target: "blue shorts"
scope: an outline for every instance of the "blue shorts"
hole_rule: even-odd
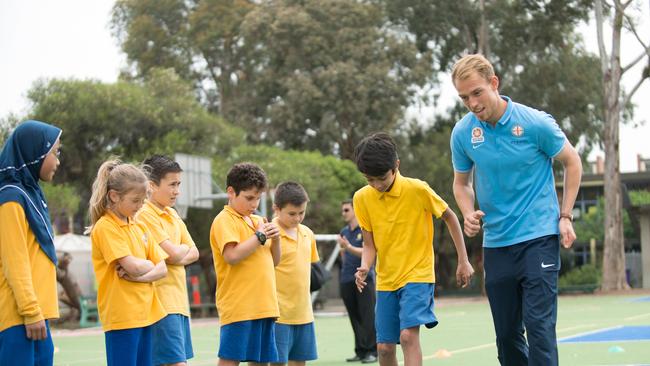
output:
[[[170,314],[151,326],[152,332],[153,354],[153,361],[154,365],[169,364],[184,362],[190,359],[194,356],[192,346],[189,317],[180,314]]]
[[[105,337],[107,361],[107,366],[152,366],[152,347],[151,326],[127,329],[121,330],[114,330],[105,332]]]
[[[289,360],[294,361],[308,361],[318,359],[317,353],[314,322],[306,324],[294,325],[276,323],[275,330],[275,335],[278,354],[278,360],[273,361],[279,363],[287,363]]]
[[[221,326],[220,335],[220,342],[218,354],[218,358],[229,360],[244,362],[256,362],[260,363],[273,362],[278,359],[275,337],[275,318],[260,319],[237,322]]]
[[[0,365],[10,365],[51,366],[53,363],[53,358],[54,348],[50,332],[49,323],[50,322],[46,321],[47,335],[47,339],[35,341],[28,339],[26,335],[26,329],[24,325],[19,325],[8,328],[0,332]]]
[[[398,344],[400,339],[400,330],[424,325],[428,328],[434,328],[438,323],[434,313],[434,301],[433,294],[435,285],[431,283],[408,283],[403,287],[394,291],[377,291],[376,310],[376,317],[375,321],[377,336],[377,343]]]

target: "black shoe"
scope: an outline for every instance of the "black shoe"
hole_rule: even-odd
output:
[[[355,355],[355,356],[351,358],[347,358],[346,361],[347,362],[358,362],[363,360],[363,358],[358,355]]]
[[[374,363],[377,362],[377,357],[371,354],[369,354],[360,361],[364,364],[370,363]]]

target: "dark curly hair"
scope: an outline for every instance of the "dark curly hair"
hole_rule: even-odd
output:
[[[228,173],[226,181],[227,187],[232,187],[237,196],[241,191],[253,188],[260,190],[265,190],[267,187],[267,179],[266,174],[258,165],[251,163],[246,162],[235,164]]]
[[[179,164],[172,159],[166,156],[156,154],[151,156],[142,162],[142,168],[145,172],[150,180],[159,185],[161,180],[169,173],[178,173],[183,171]]]
[[[274,196],[274,202],[276,206],[280,209],[284,208],[287,204],[291,204],[295,206],[299,206],[304,203],[309,201],[308,195],[303,186],[298,183],[291,181],[287,181],[289,182],[284,182],[278,185],[276,188]]]
[[[386,132],[377,132],[366,137],[356,145],[354,152],[354,159],[358,169],[362,173],[374,177],[380,177],[384,175],[390,170],[395,169],[398,158],[396,146],[392,138]]]

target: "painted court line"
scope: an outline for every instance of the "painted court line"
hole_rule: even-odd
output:
[[[643,318],[648,317],[650,316],[650,313],[644,313],[646,314],[642,314],[634,316],[624,318],[625,321],[635,320]]]
[[[590,331],[577,334],[576,334],[558,339],[558,343],[568,339],[578,337],[582,337],[606,331],[617,329],[619,329],[623,327],[623,325],[616,325],[618,326],[614,326],[606,328],[602,328]]]

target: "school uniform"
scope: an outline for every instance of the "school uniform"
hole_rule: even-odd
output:
[[[92,252],[92,259],[98,287],[97,303],[99,316],[105,335],[108,365],[138,365],[152,365],[151,325],[163,318],[167,314],[156,292],[154,283],[133,282],[120,278],[116,269],[119,259],[130,255],[142,259],[147,259],[157,264],[168,256],[151,238],[150,233],[144,225],[130,218],[124,223],[112,211],[107,211],[94,225],[91,232]]]
[[[353,199],[355,214],[361,228],[372,233],[377,253],[376,275],[377,283],[376,327],[378,343],[399,343],[399,335],[401,330],[421,325],[431,328],[438,324],[434,311],[433,293],[435,280],[433,240],[434,234],[433,217],[440,218],[448,206],[427,184],[421,180],[403,177],[398,171],[390,191],[380,192],[369,186],[365,186],[356,192]]]
[[[255,214],[250,216],[253,226],[249,225],[240,214],[227,204],[222,211],[216,216],[211,226],[210,239],[217,279],[216,302],[220,317],[221,330],[218,356],[222,359],[257,362],[271,362],[278,358],[275,337],[275,319],[280,316],[277,299],[275,274],[270,239],[265,245],[261,245],[249,256],[235,265],[228,264],[223,257],[223,250],[228,243],[238,244],[254,236],[257,226],[263,219]]]
[[[164,318],[152,325],[153,349],[153,361],[155,365],[184,362],[193,357],[193,353],[190,330],[190,315],[185,266],[182,265],[167,264],[167,276],[155,282],[155,289],[162,304],[168,315]],[[160,243],[168,239],[173,245],[187,245],[191,248],[197,247],[190,235],[184,222],[173,208],[167,207],[160,209],[150,201],[146,201],[136,218],[149,229],[153,243]]]
[[[280,229],[280,239],[282,254],[281,262],[275,267],[275,275],[280,316],[276,324],[276,342],[278,350],[278,360],[274,362],[286,363],[290,360],[295,361],[308,361],[317,359],[317,353],[310,288],[311,264],[320,261],[317,249],[314,233],[307,226],[300,224],[297,228],[297,237],[295,238],[287,234],[275,218],[274,222]]]
[[[53,240],[53,233],[46,201],[38,183],[42,163],[62,134],[60,129],[38,121],[26,121],[19,125],[7,140],[0,155],[0,310],[0,365],[27,365],[48,366],[53,364],[54,347],[50,333],[48,320],[59,317],[56,275],[56,266],[57,260]],[[44,340],[32,340],[27,338],[25,325],[33,324],[43,320],[46,322],[47,335]]]

